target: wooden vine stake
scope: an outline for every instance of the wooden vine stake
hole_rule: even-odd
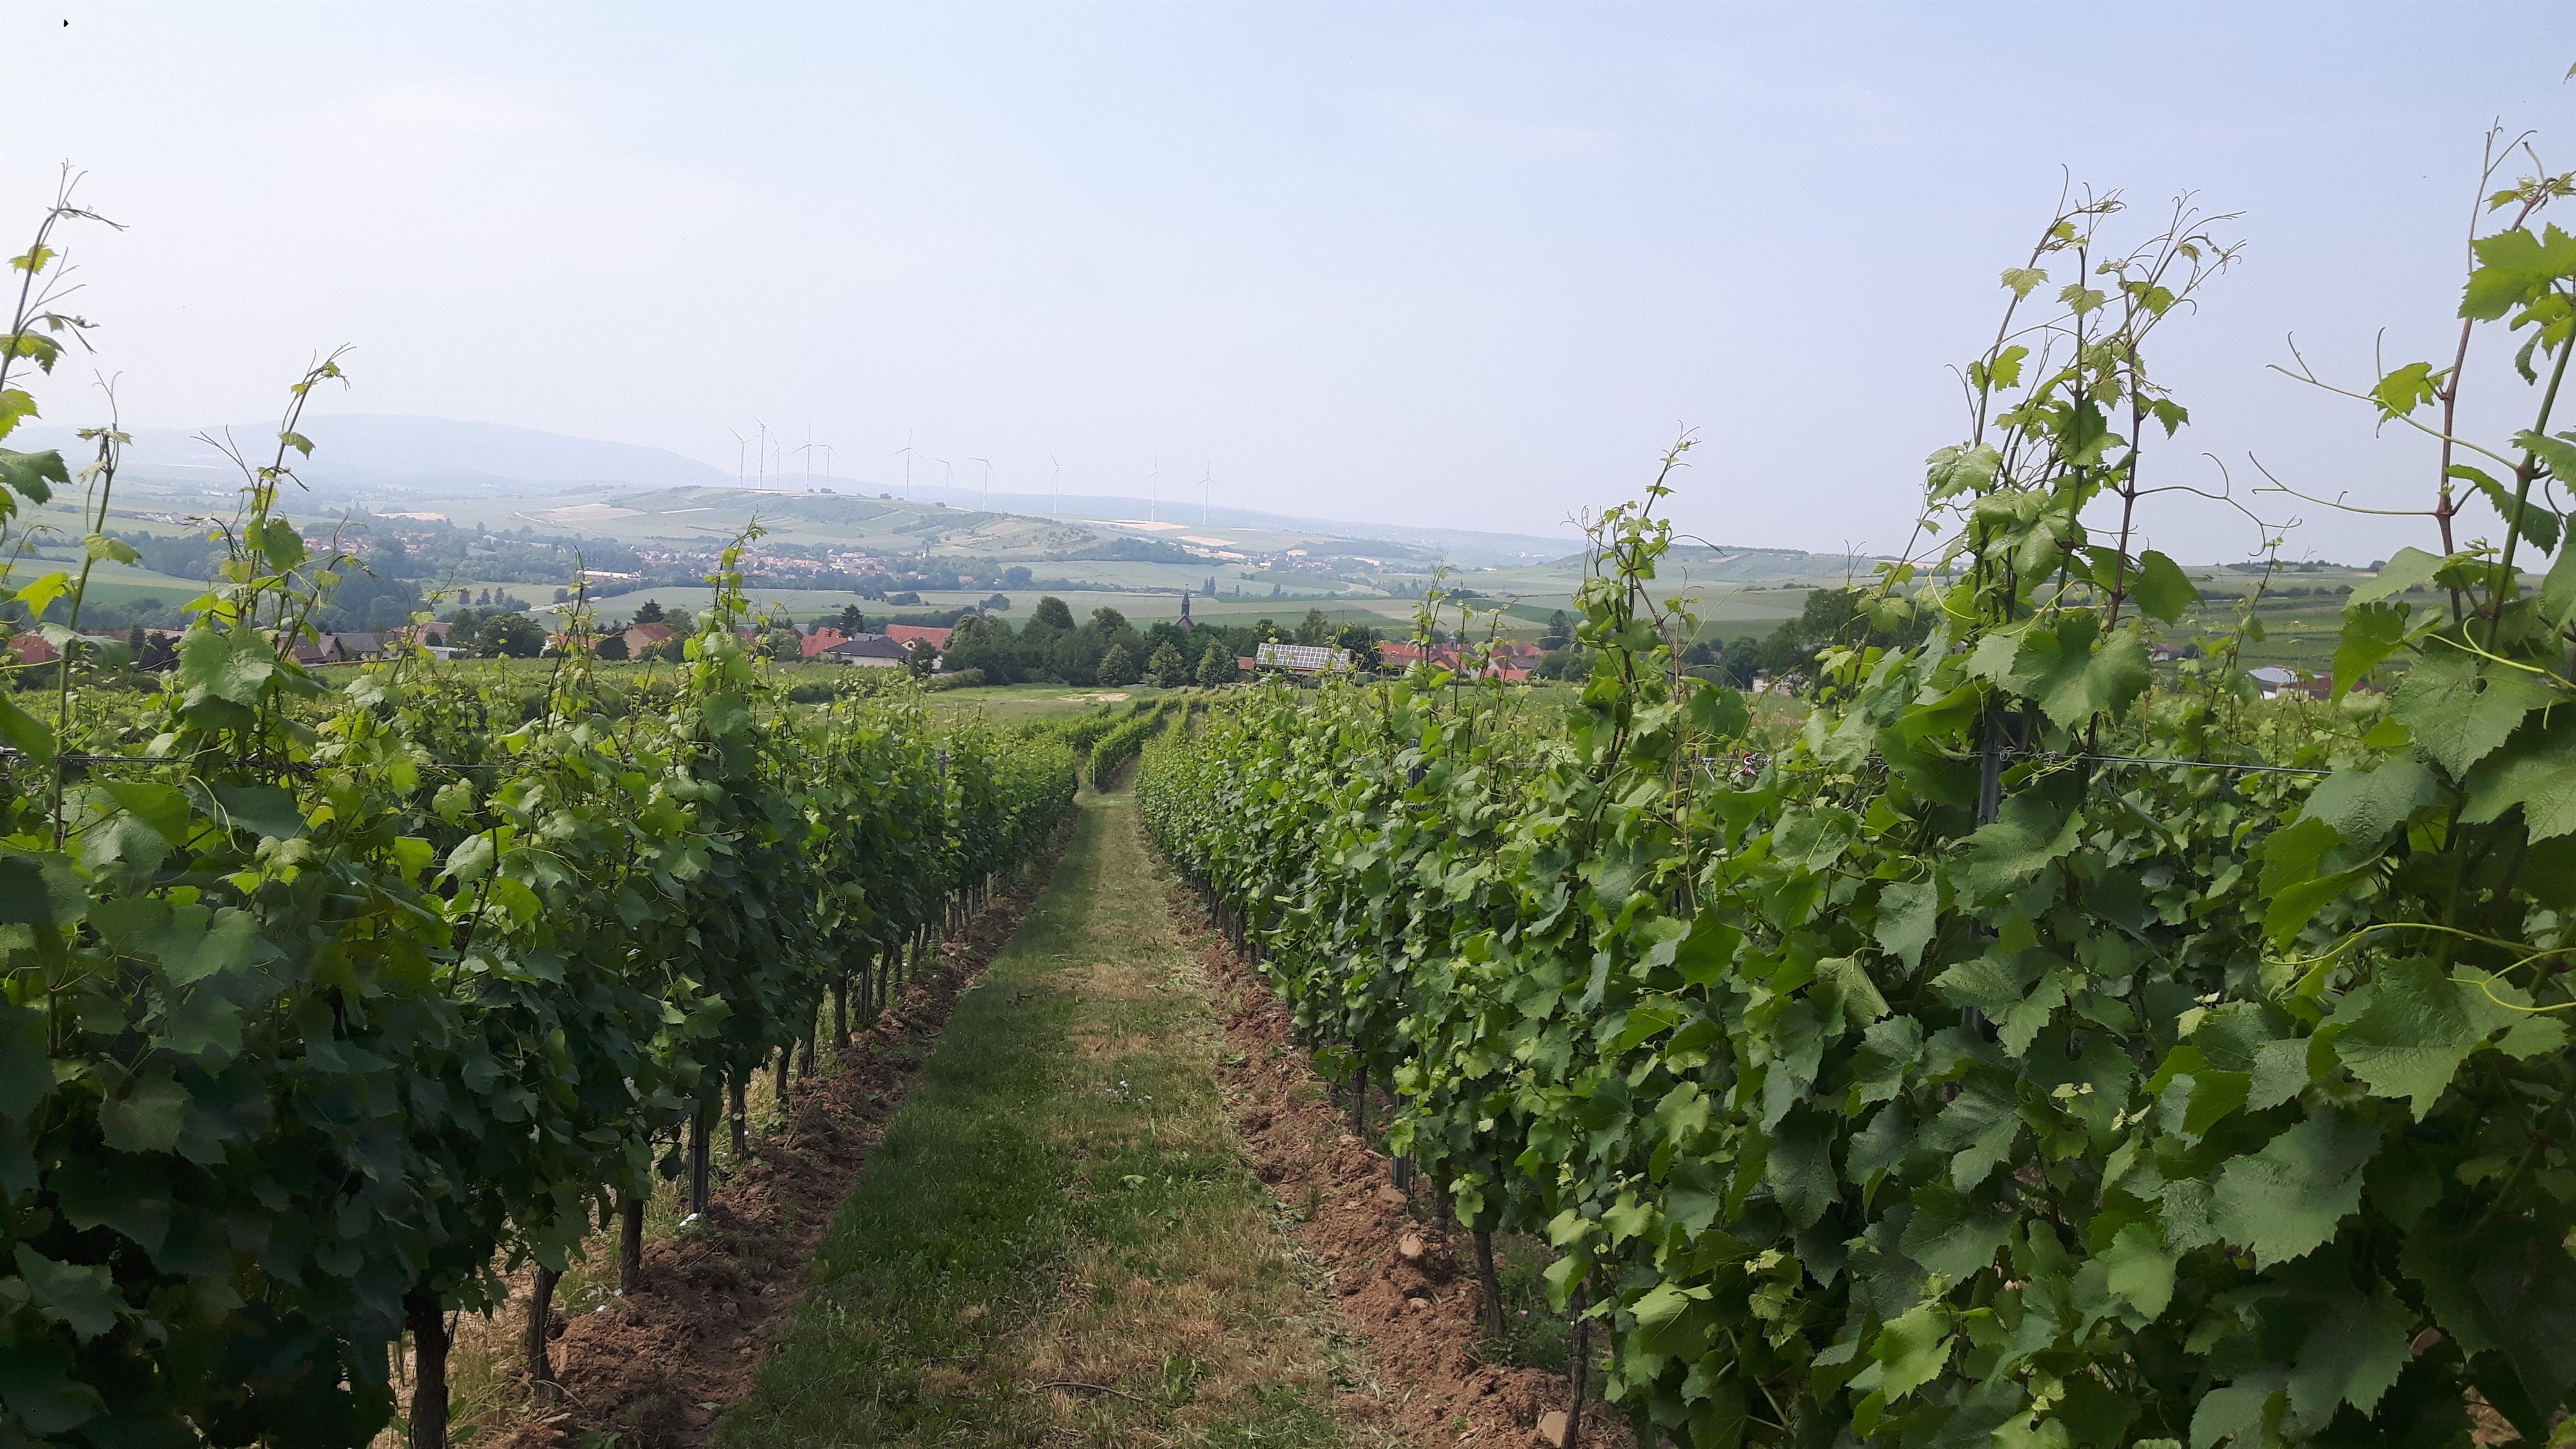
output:
[[[1497,1340],[1501,1339],[1507,1328],[1499,1278],[1495,1262],[1492,1231],[1478,1227],[1472,1234],[1482,1303],[1481,1310],[1489,1336]]]
[[[404,1306],[414,1348],[414,1385],[410,1403],[408,1443],[411,1449],[446,1449],[450,1394],[446,1375],[449,1344],[446,1321],[435,1296],[415,1290],[405,1295]]]
[[[1570,1404],[1562,1449],[1578,1449],[1581,1438],[1582,1419],[1588,1384],[1589,1352],[1588,1292],[1586,1286],[1577,1286],[1571,1298]]]
[[[690,1120],[687,1147],[687,1208],[690,1215],[704,1214],[708,1209],[711,1193],[711,1161],[710,1138],[712,1134],[713,1103],[701,1100]]]
[[[532,1381],[544,1385],[554,1385],[555,1379],[549,1352],[550,1336],[551,1302],[561,1276],[557,1270],[540,1265],[535,1271],[525,1329],[524,1345],[527,1370]]]
[[[632,1295],[639,1287],[641,1274],[645,1204],[642,1198],[630,1194],[623,1198],[620,1209],[619,1260],[619,1294]]]

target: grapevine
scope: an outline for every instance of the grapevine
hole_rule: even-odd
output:
[[[2576,242],[2537,216],[2570,182],[2544,176],[2496,196],[2511,223],[2478,241],[2461,316],[2523,329],[2534,420],[2505,446],[2460,444],[2512,476],[2453,462],[2439,481],[2443,553],[2401,553],[2347,609],[2331,700],[2261,700],[2225,645],[2159,671],[2150,649],[2197,601],[2183,570],[2139,541],[2160,443],[2189,419],[2149,366],[2150,344],[2234,259],[2212,219],[2181,210],[2141,243],[2117,245],[2118,200],[2092,199],[2051,220],[2026,263],[2005,272],[2006,322],[1967,368],[1968,434],[1930,457],[1918,547],[1883,568],[1867,604],[1877,643],[1830,649],[1802,724],[1764,724],[1739,694],[1676,667],[1697,620],[1654,588],[1677,449],[1644,499],[1598,517],[1577,632],[1593,671],[1561,721],[1425,663],[1397,682],[1258,692],[1147,748],[1138,797],[1148,828],[1265,967],[1326,1063],[1395,1089],[1390,1148],[1418,1163],[1465,1226],[1545,1235],[1555,1302],[1608,1342],[1607,1395],[1647,1433],[1693,1445],[2253,1445],[2548,1438],[2575,1398],[2576,1065],[2568,1050],[2576,817],[2567,650],[2576,636],[2576,571],[2549,483],[2576,474],[2576,434],[2548,431],[2576,317]],[[2453,394],[2457,377],[2420,363],[2352,392],[2401,422]],[[2508,537],[2449,549],[2451,488],[2463,479],[2495,501]],[[2516,558],[2556,557],[2534,587]],[[2423,583],[2459,607],[2408,602]]]
[[[282,508],[309,444],[295,424],[305,399],[343,376],[331,357],[298,380],[272,450],[246,468],[223,576],[196,606],[165,689],[123,697],[88,687],[99,664],[67,628],[50,722],[0,695],[0,731],[14,749],[0,819],[0,1442],[357,1444],[405,1409],[414,1445],[444,1443],[446,1319],[499,1301],[505,1276],[533,1262],[543,1289],[601,1228],[624,1223],[631,1255],[643,1197],[673,1174],[703,1206],[707,1142],[727,1095],[825,1030],[845,1031],[967,906],[1035,858],[1069,817],[1073,751],[1051,735],[937,723],[908,689],[792,704],[743,642],[739,540],[710,580],[710,619],[667,688],[606,685],[582,648],[562,654],[540,702],[456,682],[423,651],[324,676],[292,657],[315,603],[349,561],[313,550]],[[105,506],[124,437],[97,429],[98,460],[76,480],[58,454],[0,452],[0,520],[79,481]],[[24,357],[50,372],[60,327],[23,305],[0,363],[0,435],[37,409],[5,369]],[[33,619],[81,583],[58,572],[12,586]],[[417,1389],[398,1407],[390,1364],[408,1337]],[[33,282],[57,259],[44,238],[13,264]]]

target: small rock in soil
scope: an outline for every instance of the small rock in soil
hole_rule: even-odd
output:
[[[1375,1196],[1377,1202],[1384,1206],[1401,1208],[1408,1204],[1408,1199],[1403,1191],[1391,1185],[1382,1185],[1376,1189]]]
[[[1397,1247],[1398,1255],[1408,1261],[1415,1261],[1422,1258],[1426,1250],[1425,1242],[1419,1234],[1412,1232],[1407,1232],[1400,1237]]]
[[[1559,1449],[1566,1443],[1568,1427],[1568,1414],[1562,1410],[1550,1410],[1540,1416],[1535,1429],[1535,1437],[1541,1442]]]

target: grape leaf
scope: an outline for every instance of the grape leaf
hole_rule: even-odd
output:
[[[99,1118],[107,1144],[120,1152],[165,1152],[177,1143],[189,1100],[186,1089],[166,1075],[153,1074],[135,1080],[100,1109]]]
[[[2435,802],[2439,787],[2429,768],[2410,755],[2391,760],[2374,769],[2342,769],[2320,783],[2310,795],[2302,816],[2324,822],[2348,843],[2365,847],[2375,846],[2416,811]]]
[[[1970,447],[1954,445],[1938,450],[1927,459],[1927,480],[1930,497],[1937,499],[1984,487],[1991,482],[2002,461],[1999,452],[1989,444]]]
[[[1899,1246],[1904,1253],[1926,1269],[1953,1279],[1964,1279],[1992,1266],[1995,1255],[2011,1237],[2011,1219],[1992,1208],[1974,1204],[1937,1182],[1916,1190],[1913,1200],[1914,1211],[1901,1236]]]
[[[2152,1224],[2132,1223],[2121,1228],[2108,1248],[2098,1255],[2107,1268],[2106,1287],[2151,1320],[2162,1314],[2172,1297],[2176,1279],[2177,1255],[2165,1248]]]
[[[242,705],[255,704],[276,670],[276,655],[254,630],[219,631],[199,626],[183,635],[177,647],[177,677],[181,685],[193,696],[209,696]]]
[[[0,923],[64,927],[77,923],[87,915],[90,900],[81,880],[70,870],[68,860],[57,854],[27,854],[0,849]]]
[[[40,576],[17,591],[16,599],[27,611],[29,617],[40,619],[53,604],[71,592],[75,582],[69,572],[54,570]]]
[[[0,1359],[0,1404],[37,1435],[62,1436],[103,1412],[104,1404],[93,1387],[70,1377],[73,1363],[70,1345],[50,1337],[18,1339]]]
[[[159,961],[171,986],[186,986],[216,975],[242,971],[279,957],[279,949],[261,937],[255,916],[237,907],[210,908],[196,904],[174,906],[156,897],[128,897],[102,902],[91,913],[103,937],[120,952]]]
[[[2511,529],[2532,543],[2544,554],[2555,549],[2560,529],[2560,517],[2537,498],[2517,499],[2515,492],[2481,469],[2465,464],[2454,464],[2446,470],[2448,475],[2470,482]],[[2527,447],[2529,439],[2538,438],[2547,441],[2542,435],[2527,432],[2517,437],[2516,442]]]
[[[2035,622],[2018,636],[1990,634],[1972,657],[1970,673],[2001,683],[2035,702],[2057,724],[2071,728],[2099,714],[2120,712],[2152,682],[2143,638],[2134,627],[2124,627],[2100,641],[2101,620],[2090,611],[2073,611],[2062,615],[2053,629]]]
[[[68,1326],[79,1340],[86,1342],[112,1330],[124,1305],[105,1266],[59,1263],[22,1242],[15,1247],[12,1255],[30,1302],[45,1316]]]
[[[1920,964],[1922,953],[1936,932],[1938,921],[1938,882],[1930,878],[1917,882],[1891,882],[1880,889],[1874,938],[1880,946],[1910,971]]]
[[[2528,712],[2551,702],[2554,696],[2541,682],[2522,671],[2500,668],[2482,675],[2478,658],[2456,647],[2436,644],[2410,669],[2392,697],[2391,715],[2406,726],[2426,753],[2457,779],[2479,760],[2505,742]]]
[[[2288,1401],[2282,1390],[2282,1376],[2276,1371],[2258,1371],[2205,1394],[2193,1413],[2189,1442],[2192,1449],[2210,1449],[2221,1441],[2232,1438],[2244,1447],[2269,1442]]]
[[[2345,619],[2331,665],[2334,698],[2339,699],[2402,646],[2408,633],[2410,606],[2403,603],[2356,603],[2346,608]]]
[[[2366,1416],[2397,1379],[2409,1358],[2410,1321],[2405,1313],[2383,1293],[2367,1296],[2345,1293],[2327,1304],[2299,1308],[2310,1325],[2285,1381],[2292,1416],[2309,1429],[2322,1428],[2342,1403],[2349,1403]]]
[[[2248,1247],[2263,1268],[2304,1256],[2332,1238],[2342,1218],[2359,1208],[2363,1167],[2379,1144],[2379,1128],[2329,1108],[2320,1110],[2279,1135],[2255,1154],[2232,1159],[2220,1169],[2213,1188],[2212,1222],[2225,1239]]]
[[[308,833],[303,814],[291,791],[278,787],[264,786],[216,785],[212,792],[217,808],[207,813],[230,828],[244,830],[268,839],[298,839]]]
[[[132,543],[104,534],[90,533],[84,539],[85,556],[92,560],[106,560],[129,565],[138,561],[139,555]]]
[[[58,450],[29,453],[0,449],[0,484],[36,503],[44,503],[50,500],[53,486],[69,486],[69,473]]]
[[[211,1070],[218,1070],[240,1052],[242,1041],[242,1009],[218,990],[210,988],[185,992],[164,1014],[160,1032],[153,1039],[154,1048],[197,1059]]]
[[[1794,1227],[1804,1228],[1818,1221],[1837,1196],[1831,1154],[1834,1133],[1831,1121],[1817,1112],[1794,1111],[1776,1128],[1763,1169],[1764,1178]]]
[[[2410,546],[2401,549],[2380,567],[2373,578],[2354,586],[2346,601],[2353,604],[2366,603],[2388,598],[2433,580],[2446,560]]]
[[[2514,308],[2546,296],[2560,279],[2576,275],[2576,239],[2552,224],[2536,234],[2527,228],[2514,228],[2475,240],[2472,245],[2478,263],[2466,282],[2458,316],[2471,320],[2496,320]]]
[[[83,1230],[105,1225],[157,1255],[167,1238],[173,1206],[166,1184],[155,1182],[155,1173],[143,1167],[137,1159],[120,1157],[103,1160],[94,1155],[65,1162],[51,1177],[49,1185],[66,1220]]]
[[[1937,1298],[1919,1303],[1883,1326],[1870,1351],[1883,1369],[1879,1390],[1889,1401],[1898,1400],[1939,1375],[1948,1358],[1951,1341],[1947,1308]]]
[[[1959,857],[1947,870],[1960,896],[1979,905],[1993,902],[2019,889],[2050,863],[2073,849],[2077,839],[2076,820],[2037,795],[2025,793],[2006,799],[1997,820],[1977,829],[1961,843]]]
[[[44,1014],[0,998],[0,1119],[23,1118],[30,1115],[55,1086],[49,1059],[49,1035]]]
[[[2561,1406],[2576,1389],[2576,1261],[2567,1252],[2563,1239],[2538,1225],[2519,1223],[2499,1226],[2476,1245],[2474,1285],[2484,1323],[2512,1361],[2523,1388],[2537,1406]]]
[[[2386,417],[2403,417],[2435,399],[2439,394],[2433,366],[2430,362],[2417,362],[2402,366],[2387,373],[2370,390],[2370,396]]]
[[[0,697],[0,737],[40,766],[50,764],[55,757],[56,745],[52,728],[4,697]]]
[[[1951,1184],[1964,1193],[1986,1179],[2008,1156],[2022,1129],[2017,1099],[2011,1087],[1984,1079],[1969,1081],[1929,1126],[1932,1143],[1954,1153],[1950,1174]]]
[[[2576,548],[2561,551],[2544,577],[2538,597],[2538,607],[2543,617],[2552,624],[2564,628],[2576,620]]]
[[[2150,617],[2169,624],[2179,621],[2191,605],[2199,601],[2200,595],[2183,571],[2169,556],[2151,549],[2140,554],[2138,561],[2139,570],[2132,591],[2139,608]]]
[[[1882,1019],[1868,1027],[1854,1063],[1854,1090],[1858,1103],[1890,1101],[1902,1091],[1906,1073],[1920,1057],[1924,1039],[1924,1025],[1915,1017],[1899,1014]]]
[[[2329,1024],[2342,1028],[2333,1037],[2334,1050],[2347,1067],[2378,1096],[2408,1099],[2418,1121],[2429,1115],[2467,1058],[2491,1035],[2514,1024],[2517,1014],[2491,1000],[2477,988],[2452,981],[2437,965],[2425,960],[2382,962],[2372,980],[2345,995]]]
[[[2303,816],[2287,827],[2273,832],[2258,850],[2262,863],[2257,883],[2261,895],[2270,901],[2264,917],[2264,930],[2276,942],[2285,944],[2297,935],[2323,906],[2341,895],[2365,874],[2366,867],[2326,868],[2330,859],[2340,860],[2341,836],[2323,820]]]
[[[2486,757],[2469,775],[2461,818],[2468,823],[2492,822],[2519,805],[2529,838],[2535,842],[2576,833],[2576,711],[2556,711],[2557,718],[2538,731],[2523,730],[2507,747]]]

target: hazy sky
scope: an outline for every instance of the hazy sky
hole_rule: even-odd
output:
[[[105,7],[19,2],[0,9],[0,224],[29,225],[64,157],[91,172],[82,196],[130,229],[76,235],[103,367],[120,372],[129,421],[184,426],[264,417],[312,350],[355,343],[344,410],[484,419],[669,447],[730,467],[751,419],[835,445],[839,473],[884,481],[908,432],[970,483],[992,457],[1004,487],[1044,490],[1056,454],[1067,492],[1144,492],[1158,453],[1167,497],[1213,468],[1222,502],[1353,518],[1536,530],[1637,489],[1680,424],[1703,439],[1677,513],[1713,541],[1836,549],[1901,543],[1928,452],[1962,431],[1950,363],[1973,354],[2066,173],[2156,209],[2183,188],[2242,218],[2247,259],[2167,341],[2163,367],[2197,417],[2164,478],[2214,481],[2214,452],[2249,486],[2249,452],[2305,487],[2399,508],[2426,498],[2427,451],[2268,371],[2291,332],[2320,367],[2365,382],[2380,329],[2391,362],[2444,351],[2481,134],[2490,119],[2541,129],[2544,158],[2576,166],[2576,5],[1226,5]],[[2291,552],[2364,560],[2430,534],[2420,520],[2350,520],[2306,506]],[[2194,559],[2238,556],[2253,536],[2229,515],[2169,507],[2153,541]],[[90,405],[72,380],[42,394],[50,419],[77,422]]]

